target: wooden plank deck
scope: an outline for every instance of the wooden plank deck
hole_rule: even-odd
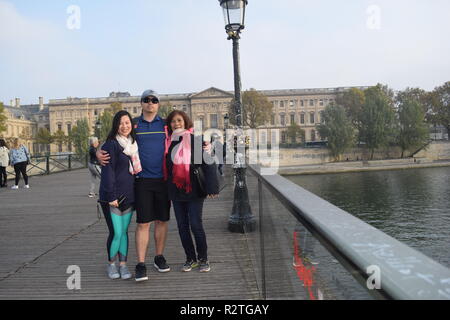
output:
[[[189,299],[199,300],[214,299],[261,299],[245,236],[227,232],[227,222],[232,204],[232,192],[231,183],[222,193],[220,199],[206,201],[204,209],[204,222],[208,241],[211,272],[202,274],[197,271],[185,273],[180,271],[185,258],[177,230],[175,218],[172,211],[165,256],[173,271],[165,274],[160,274],[152,268],[154,252],[154,242],[152,236],[147,257],[149,281],[137,283],[133,280],[109,280],[106,275],[106,249],[107,227],[104,219],[97,219],[96,200],[88,198],[89,182],[88,171],[84,169],[74,171],[30,178],[30,189],[0,189],[0,299],[176,299],[180,300]],[[81,270],[81,290],[68,290],[66,283],[69,276],[66,272],[69,265],[78,265]],[[129,230],[130,245],[129,262],[130,271],[134,271],[136,260],[134,239],[136,226],[134,217]]]

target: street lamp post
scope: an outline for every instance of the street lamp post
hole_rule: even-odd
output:
[[[245,154],[238,153],[238,150],[243,150],[237,146],[243,142],[245,151],[245,139],[242,138],[243,133],[242,128],[243,124],[242,113],[241,80],[240,75],[239,52],[239,46],[240,32],[244,29],[245,13],[246,6],[249,2],[246,0],[219,0],[221,6],[223,10],[225,21],[225,29],[228,36],[228,40],[232,40],[233,44],[233,51],[235,100],[234,110],[235,112],[237,131],[235,151],[236,149],[236,158],[234,166],[234,177],[235,181],[234,190],[234,199],[232,212],[228,224],[229,231],[241,233],[254,231],[256,224],[252,214],[249,202],[248,191],[246,181],[246,173]]]

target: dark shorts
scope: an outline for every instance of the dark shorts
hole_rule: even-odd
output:
[[[154,221],[161,221],[165,222],[170,220],[170,201],[168,196],[167,183],[162,179],[138,178],[135,182],[135,196],[136,222],[141,224],[144,223],[148,223]]]

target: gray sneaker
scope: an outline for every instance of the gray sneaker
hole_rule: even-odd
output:
[[[132,275],[129,270],[127,266],[125,265],[120,265],[119,269],[121,278],[126,280],[131,278],[132,276]]]
[[[200,260],[200,270],[198,271],[203,272],[209,272],[210,270],[210,266],[209,261],[205,260]]]
[[[120,278],[120,275],[115,264],[108,264],[107,269],[107,273],[109,278],[112,279],[116,279]]]
[[[199,265],[197,261],[189,260],[187,260],[183,266],[182,269],[183,272],[188,272],[195,268],[199,267]]]

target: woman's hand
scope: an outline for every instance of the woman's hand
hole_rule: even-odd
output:
[[[113,202],[109,202],[109,205],[113,207],[118,208],[119,206],[118,200],[114,200]]]
[[[206,197],[209,199],[214,199],[219,197],[219,194],[211,194]]]
[[[106,166],[109,162],[110,157],[108,153],[106,151],[98,149],[96,153],[96,156],[99,162],[102,166]]]

